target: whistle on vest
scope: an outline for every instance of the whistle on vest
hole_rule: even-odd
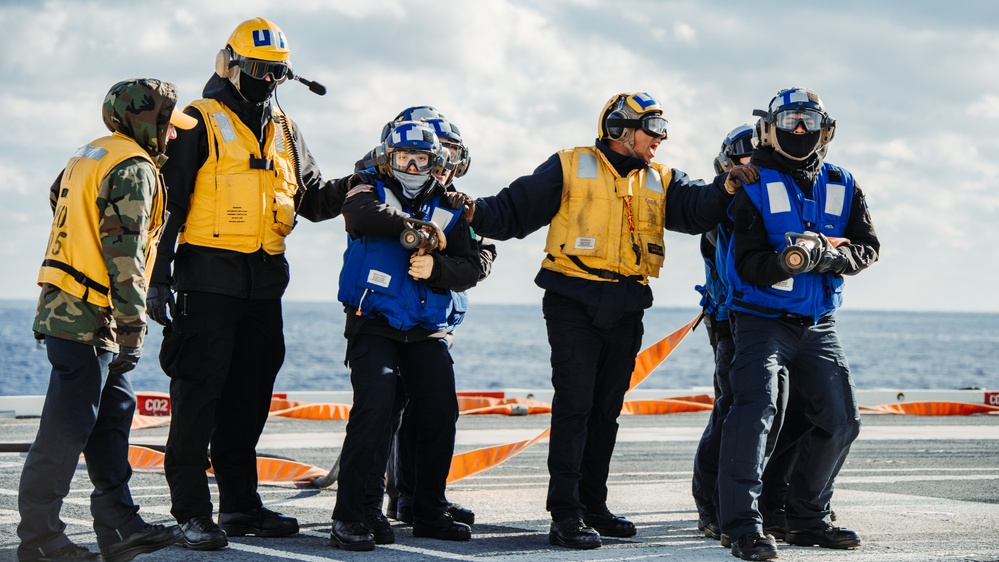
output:
[[[799,233],[789,232],[784,235],[787,246],[780,252],[778,259],[781,266],[788,274],[793,275],[810,271],[818,264],[823,250],[823,242],[820,236],[811,232]]]

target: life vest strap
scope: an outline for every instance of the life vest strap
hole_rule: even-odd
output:
[[[628,280],[641,281],[645,278],[640,275],[625,276],[619,273],[608,270],[589,267],[581,261],[578,256],[568,255],[567,257],[578,267],[585,272],[603,279],[612,280]],[[555,259],[551,254],[548,254],[546,258],[554,263]]]
[[[52,267],[63,271],[72,276],[74,280],[87,288],[98,292],[105,295],[109,293],[110,290],[108,286],[103,285],[96,281],[88,277],[80,271],[68,264],[60,261],[49,259],[44,259],[42,265],[44,267]]]

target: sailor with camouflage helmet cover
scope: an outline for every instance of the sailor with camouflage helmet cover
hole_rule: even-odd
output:
[[[146,525],[129,493],[128,439],[136,400],[127,375],[139,359],[146,327],[146,288],[164,215],[166,193],[159,174],[168,140],[176,136],[175,127],[190,128],[195,120],[176,111],[177,93],[173,84],[140,77],[120,82],[112,87],[103,101],[103,121],[112,133],[78,149],[52,187],[50,200],[55,217],[38,280],[42,290],[33,327],[37,338],[44,339],[52,369],[38,433],[23,467],[18,496],[20,544],[17,551],[18,560],[96,560],[100,556],[72,543],[58,514],[82,452],[95,489],[90,498],[98,547],[106,560],[123,560],[170,545],[181,537],[178,526]]]

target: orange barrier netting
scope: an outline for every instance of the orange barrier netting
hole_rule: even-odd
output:
[[[868,407],[860,407],[861,413],[907,414],[909,415],[938,416],[969,415],[986,413],[991,414],[999,413],[999,406],[992,406],[984,404],[977,404],[942,401],[925,401],[921,402],[906,402],[886,404]]]
[[[459,454],[453,457],[447,481],[453,482],[496,466],[518,454],[528,447],[545,438],[550,432],[550,426],[538,436],[530,440],[488,447]],[[654,369],[664,361],[700,320],[701,315],[699,313],[693,320],[653,345],[639,353],[632,375],[629,391],[645,380]],[[633,401],[636,403],[645,401]]]

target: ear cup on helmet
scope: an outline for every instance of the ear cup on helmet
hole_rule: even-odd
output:
[[[628,117],[626,114],[618,110],[615,110],[608,114],[605,120],[605,130],[609,139],[614,140],[620,139],[625,134],[625,128],[620,126],[611,126],[607,124],[609,121],[617,119],[627,119]]]
[[[618,140],[624,133],[623,127],[608,127],[607,122],[609,118],[620,118],[624,115],[620,112],[627,94],[621,93],[614,96],[607,102],[602,110],[598,123],[598,139],[607,139]]]
[[[231,66],[232,58],[232,53],[228,47],[220,49],[216,56],[215,63],[215,72],[222,78],[231,78],[236,70]]]

